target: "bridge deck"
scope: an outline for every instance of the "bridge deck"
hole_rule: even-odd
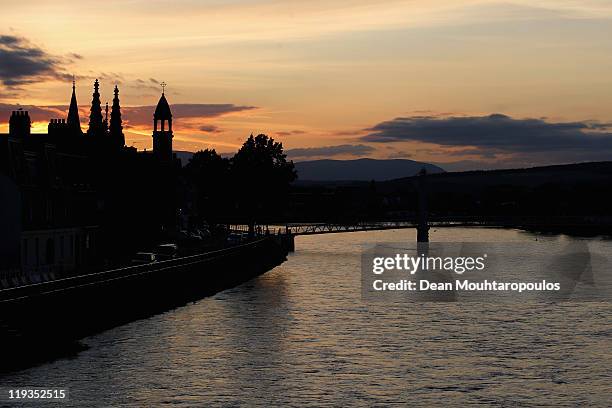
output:
[[[429,219],[428,225],[433,228],[450,227],[490,227],[513,228],[596,228],[600,230],[608,229],[612,233],[612,217],[564,216],[543,217],[539,216],[503,217],[484,216],[478,217],[433,217]],[[322,223],[287,224],[286,229],[294,235],[306,235],[353,232],[398,229],[417,228],[417,220],[404,221],[389,221],[346,224]]]

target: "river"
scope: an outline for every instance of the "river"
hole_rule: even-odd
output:
[[[414,241],[413,229],[297,237],[296,250],[283,265],[236,288],[144,320],[136,321],[81,340],[87,348],[70,358],[63,358],[2,377],[2,386],[68,387],[70,399],[60,406],[186,406],[332,406],[405,404],[421,406],[434,405],[464,406],[470,404],[517,406],[607,406],[612,391],[611,320],[612,304],[605,302],[524,303],[515,302],[435,303],[430,302],[370,303],[361,299],[360,255],[364,243]],[[431,231],[431,241],[528,242],[575,240],[564,236],[539,236],[514,230],[449,228]],[[612,250],[612,242],[595,238],[588,240],[589,245]]]

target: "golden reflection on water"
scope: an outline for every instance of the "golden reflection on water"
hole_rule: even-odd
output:
[[[60,360],[20,372],[5,380],[10,384],[52,384],[70,387],[71,400],[65,406],[141,406],[294,405],[333,406],[390,404],[463,406],[467,404],[574,406],[581,405],[606,406],[610,392],[610,315],[612,307],[609,303],[436,303],[366,303],[361,300],[360,255],[365,243],[413,243],[415,231],[401,230],[299,237],[296,242],[297,251],[283,265],[243,285],[189,305],[85,339],[90,348],[73,359]],[[539,251],[538,242],[573,242],[572,238],[560,236],[537,236],[513,230],[452,228],[432,230],[432,240],[451,242],[534,242],[533,251]],[[588,244],[604,252],[612,249],[610,241],[593,239]]]

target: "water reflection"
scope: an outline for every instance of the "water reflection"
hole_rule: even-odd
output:
[[[195,303],[88,338],[84,342],[89,348],[72,359],[63,359],[19,372],[3,380],[4,385],[43,385],[70,386],[72,399],[64,406],[141,406],[296,405],[329,406],[406,404],[460,406],[470,404],[519,405],[606,406],[609,393],[610,340],[612,332],[609,322],[610,303],[510,304],[449,302],[373,304],[361,301],[360,255],[364,244],[411,242],[415,233],[406,230],[302,237],[296,243],[297,250],[284,265],[246,284]],[[536,236],[511,230],[467,230],[459,228],[433,231],[431,240],[457,242],[471,239],[476,242],[534,242],[533,251],[541,251],[536,242],[551,240],[573,246],[574,239]],[[612,249],[609,241],[588,240],[593,262]],[[586,271],[578,278],[588,283]]]

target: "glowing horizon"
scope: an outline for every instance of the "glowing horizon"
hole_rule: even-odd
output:
[[[60,109],[70,101],[70,75],[75,74],[82,127],[86,129],[93,79],[100,78],[103,103],[112,99],[112,86],[119,84],[127,144],[143,149],[151,146],[152,119],[148,124],[142,108],[156,105],[162,80],[169,84],[166,93],[171,107],[178,106],[174,143],[175,151],[214,148],[222,152],[234,151],[250,133],[265,133],[282,141],[287,150],[305,155],[299,159],[318,158],[401,157],[438,163],[471,162],[485,166],[594,160],[606,157],[610,131],[612,96],[609,69],[612,64],[612,4],[602,0],[507,0],[428,0],[376,2],[369,0],[296,1],[254,0],[164,1],[54,2],[32,1],[25,4],[8,4],[3,7],[0,58],[5,55],[5,64],[0,60],[1,105],[0,132],[6,132],[7,112],[17,104]],[[549,136],[552,155],[516,142],[501,124],[517,131],[541,129],[540,139]],[[486,130],[506,135],[509,147],[482,143]],[[45,133],[48,119],[38,116],[32,131]],[[433,130],[441,127],[458,138],[441,138]],[[575,145],[572,150],[554,141],[567,136]],[[499,112],[513,119],[505,121],[486,119]],[[25,63],[23,50],[37,50],[41,53],[30,53]],[[181,114],[181,106],[190,105],[193,111]],[[371,137],[384,126],[384,137]],[[394,132],[391,138],[385,125],[391,123]],[[596,134],[595,146],[591,140],[580,141]],[[473,132],[472,141],[462,133]]]

